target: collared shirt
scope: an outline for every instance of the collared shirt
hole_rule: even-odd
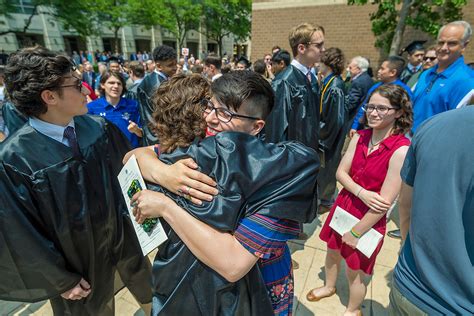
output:
[[[407,67],[410,71],[411,73],[415,73],[419,71],[420,69],[421,71],[422,65],[423,64],[421,64],[417,66],[416,67],[409,63],[408,63]]]
[[[166,80],[168,80],[168,76],[165,74],[157,70],[154,71],[163,79]]]
[[[294,59],[291,61],[291,65],[292,65],[299,70],[306,76],[308,75],[308,72],[310,72],[311,68],[309,68],[306,66],[300,63],[298,60]]]
[[[366,97],[354,119],[351,129],[353,129],[357,130],[363,128],[362,123],[361,125],[360,120],[364,114],[364,107],[368,101],[369,96],[371,95],[374,90],[383,84],[383,82],[378,82],[373,85],[368,91]],[[401,86],[406,91],[410,98],[410,100],[413,100],[413,94],[410,87],[408,86],[399,79],[398,79],[394,81],[386,84],[393,84]]]
[[[211,80],[212,81],[214,81],[222,76],[222,73],[217,73],[219,74],[214,75]]]
[[[140,117],[137,102],[131,99],[121,98],[119,102],[116,106],[110,105],[104,96],[87,105],[89,114],[100,115],[108,120],[118,127],[130,142],[133,147],[135,148],[139,146],[139,139],[137,135],[128,131],[129,121],[134,122],[141,127],[140,124]]]
[[[414,122],[412,131],[415,132],[419,125],[428,118],[442,112],[462,107],[466,105],[469,101],[466,97],[474,88],[474,71],[469,68],[464,62],[464,57],[462,56],[454,62],[446,69],[438,74],[439,65],[432,67],[421,74],[414,92]]]
[[[68,139],[64,137],[64,132],[66,127],[70,126],[75,128],[74,119],[70,121],[67,126],[63,126],[50,123],[39,119],[35,117],[29,117],[29,122],[28,120],[29,125],[39,132],[65,145],[70,147]]]

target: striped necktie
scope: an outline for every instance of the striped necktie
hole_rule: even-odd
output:
[[[63,136],[68,140],[69,144],[69,145],[72,149],[74,157],[78,158],[82,157],[79,147],[74,129],[72,126],[67,126],[64,132]]]

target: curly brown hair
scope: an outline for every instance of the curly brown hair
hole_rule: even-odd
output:
[[[188,75],[180,74],[174,76],[169,80],[160,85],[152,99],[155,109],[153,114],[154,124],[152,127],[160,142],[160,151],[167,153],[171,152],[177,148],[189,146],[196,138],[205,138],[206,123],[203,117],[203,112],[201,103],[202,99],[210,97],[210,85],[207,80],[197,74]]]
[[[343,52],[338,48],[331,47],[324,51],[324,52],[321,57],[321,63],[323,63],[329,67],[336,76],[341,75],[344,70],[345,66],[345,58]]]
[[[413,124],[413,113],[412,102],[411,102],[408,94],[404,88],[396,84],[383,84],[377,88],[371,93],[367,99],[368,100],[376,93],[385,98],[389,100],[391,105],[396,108],[402,113],[400,117],[395,120],[392,134],[404,134],[408,133],[411,129]],[[364,122],[362,123],[366,124],[367,120],[366,115],[363,116]]]

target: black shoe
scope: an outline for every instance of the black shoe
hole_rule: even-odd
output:
[[[389,237],[397,239],[401,239],[401,233],[399,229],[394,230],[390,231],[387,234]]]

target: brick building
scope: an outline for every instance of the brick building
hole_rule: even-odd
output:
[[[288,39],[289,30],[294,26],[300,23],[305,22],[324,26],[326,33],[326,47],[338,47],[342,49],[348,59],[357,55],[362,55],[369,58],[374,69],[378,67],[382,54],[380,50],[374,47],[375,38],[371,30],[370,13],[375,11],[377,5],[351,6],[347,5],[347,0],[295,0],[291,1],[273,0],[254,0],[252,11],[252,26],[251,57],[253,61],[262,57],[265,53],[270,52],[272,46],[277,45],[291,52],[289,48]],[[435,39],[422,32],[407,28],[402,43],[402,47],[415,39],[428,40],[427,45],[434,43]],[[467,5],[463,10],[463,19],[474,25],[474,1],[468,1]],[[465,55],[466,62],[474,62],[474,42],[467,47]]]

